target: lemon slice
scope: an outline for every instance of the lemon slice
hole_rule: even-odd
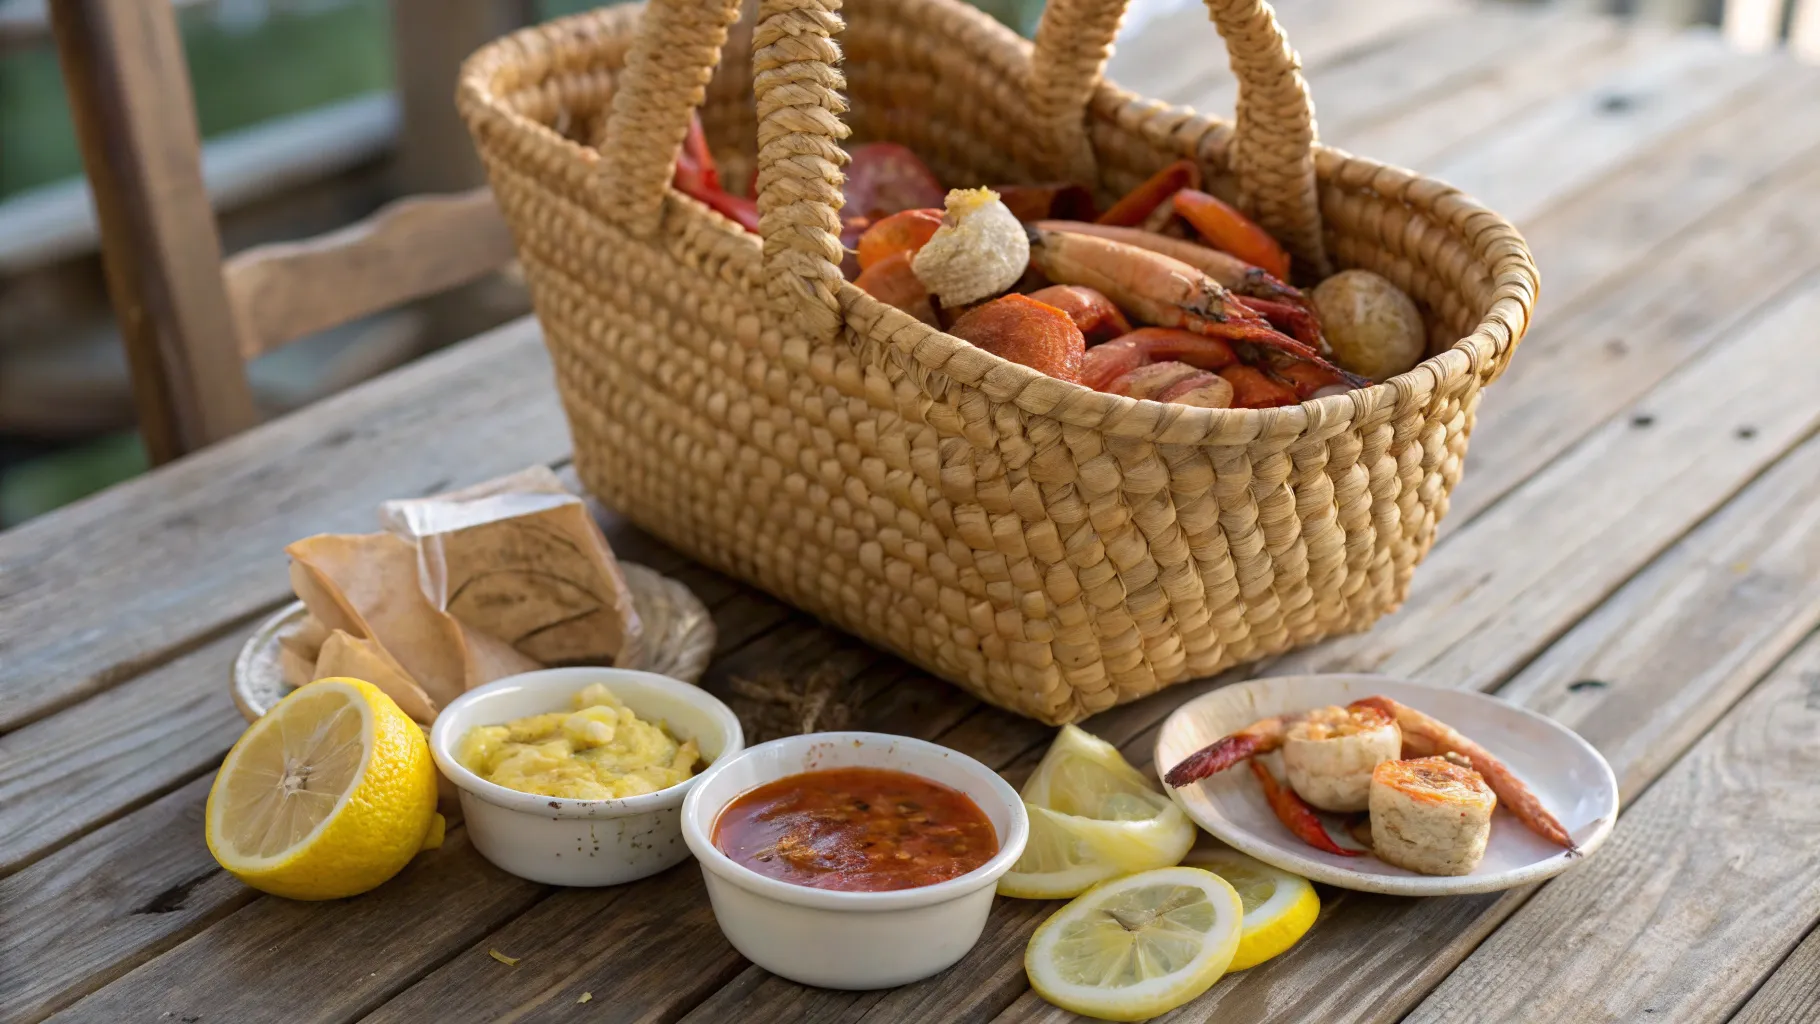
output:
[[[1309,881],[1231,849],[1216,847],[1192,851],[1185,862],[1214,872],[1230,883],[1240,896],[1245,911],[1240,943],[1228,970],[1241,970],[1260,964],[1290,949],[1314,924],[1321,908],[1318,896]]]
[[[227,755],[210,792],[205,815],[207,845],[221,866],[254,889],[296,899],[333,899],[365,892],[388,880],[423,847],[441,841],[442,829],[436,813],[437,775],[421,730],[383,692],[363,681],[335,677],[301,686],[246,730]]]
[[[1146,1019],[1183,1005],[1206,991],[1227,969],[1240,942],[1243,914],[1241,897],[1223,878],[1198,868],[1170,867],[1134,874],[1103,883],[1070,902],[1039,927],[1026,949],[1025,967],[1033,989],[1046,1000],[1066,1010],[1107,1020],[1132,1021]]]
[[[1192,821],[1107,743],[1073,726],[1065,726],[1022,791],[1031,823],[1025,852],[999,883],[998,893],[1015,898],[1048,899],[1074,897],[1096,884],[1120,875],[1177,864],[1193,844],[1196,832]]]
[[[1104,820],[1148,820],[1157,817],[1163,808],[1174,808],[1174,804],[1157,790],[1154,783],[1129,764],[1113,745],[1074,726],[1064,726],[1021,792],[1025,802],[1071,815]]]

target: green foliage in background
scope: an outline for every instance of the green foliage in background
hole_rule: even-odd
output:
[[[208,137],[250,126],[265,120],[390,87],[392,76],[387,0],[271,0],[266,16],[250,18],[205,5],[181,12],[181,27],[202,133]],[[0,198],[81,174],[82,169],[53,48],[0,53]],[[22,461],[0,456],[0,528],[18,523],[146,470],[145,454],[135,434],[128,433],[96,438]],[[971,0],[1000,21],[1027,35],[1032,34],[1045,0]],[[602,6],[599,0],[540,0],[537,11],[547,19]]]
[[[337,6],[317,4],[293,8],[275,4],[270,16],[239,26],[204,7],[184,10],[181,25],[203,135],[213,135],[390,86],[389,16],[383,0],[354,0]],[[53,49],[48,48],[0,54],[0,197],[81,173],[80,161]]]

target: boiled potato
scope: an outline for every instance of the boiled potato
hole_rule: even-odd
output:
[[[1387,279],[1368,270],[1345,270],[1326,279],[1313,290],[1312,298],[1321,319],[1324,334],[1339,364],[1346,369],[1380,382],[1410,369],[1424,358],[1426,347],[1425,330],[1419,311],[1411,299]]]

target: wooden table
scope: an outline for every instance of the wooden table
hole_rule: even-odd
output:
[[[1199,1021],[1820,1020],[1820,636],[1820,132],[1820,69],[1727,52],[1714,37],[1437,0],[1298,0],[1282,7],[1309,69],[1328,141],[1454,181],[1519,222],[1547,280],[1541,314],[1509,374],[1487,392],[1464,483],[1405,609],[1371,630],[1250,671],[1365,670],[1490,691],[1564,721],[1597,745],[1616,768],[1628,807],[1607,847],[1557,882],[1503,894],[1417,901],[1323,890],[1323,919],[1290,954],[1228,979],[1171,1019]],[[534,324],[511,326],[6,534],[0,550],[0,1021],[798,1020],[1029,1020],[1060,1016],[1026,990],[1020,951],[1049,904],[1002,901],[975,952],[941,978],[883,993],[804,990],[748,965],[721,939],[692,864],[636,885],[596,891],[552,889],[507,877],[477,856],[461,831],[373,894],[324,906],[261,897],[219,872],[202,843],[201,808],[217,762],[244,726],[225,690],[229,661],[255,621],[288,599],[282,545],[307,533],[372,529],[375,504],[565,457],[568,442]],[[618,551],[684,579],[714,608],[722,638],[709,689],[769,672],[833,674],[857,725],[935,738],[1022,778],[1051,731],[994,709],[609,522]],[[1224,111],[1232,93],[1200,12],[1149,23],[1124,45],[1114,75],[1150,94]],[[1210,679],[1101,715],[1087,725],[1145,765],[1158,721]]]

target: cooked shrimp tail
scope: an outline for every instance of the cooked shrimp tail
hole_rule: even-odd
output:
[[[1262,787],[1267,800],[1280,822],[1302,841],[1319,850],[1343,856],[1358,856],[1365,851],[1347,849],[1338,845],[1328,834],[1315,811],[1290,788],[1278,782],[1272,773],[1260,760],[1252,759],[1251,764],[1252,770]]]
[[[1165,774],[1164,780],[1169,786],[1179,788],[1209,777],[1255,755],[1276,750],[1282,745],[1289,725],[1301,716],[1286,715],[1264,719],[1212,743],[1184,759]]]
[[[1402,730],[1405,757],[1439,756],[1454,752],[1467,758],[1503,804],[1532,832],[1573,852],[1579,850],[1570,835],[1557,819],[1544,808],[1539,798],[1500,761],[1478,744],[1437,719],[1383,696],[1373,696],[1354,702],[1353,708],[1370,707],[1390,715]]]

